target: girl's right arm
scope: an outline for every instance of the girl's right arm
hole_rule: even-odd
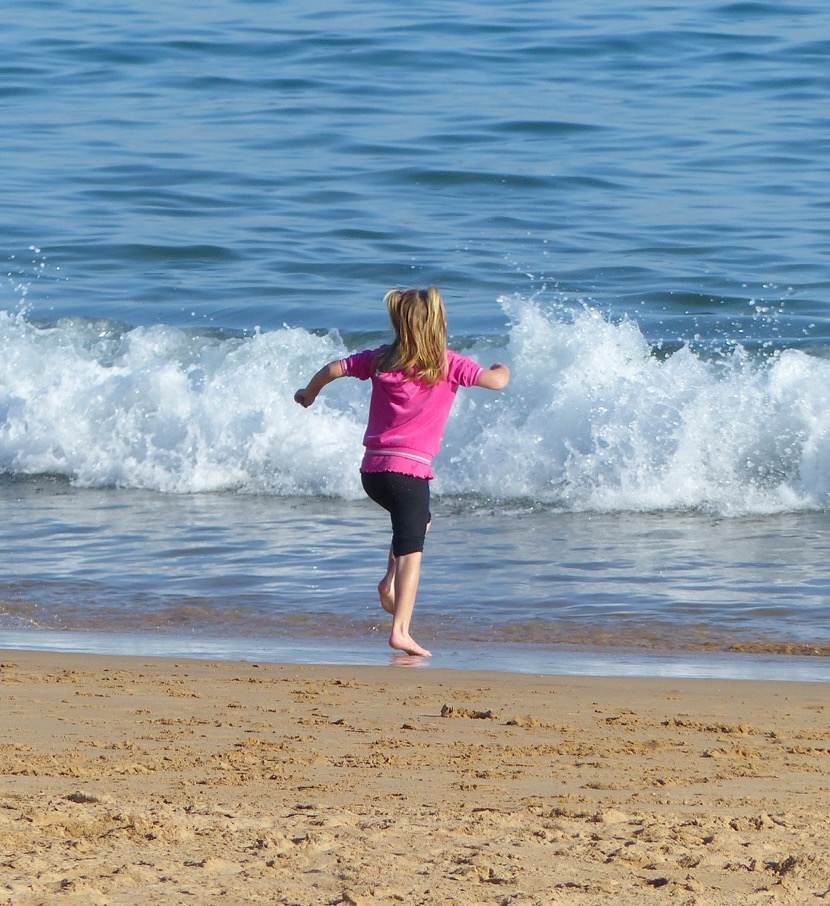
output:
[[[311,407],[320,391],[328,384],[335,380],[344,376],[344,372],[339,360],[335,360],[322,367],[312,378],[306,387],[299,390],[294,394],[294,400],[305,408]]]
[[[488,369],[483,370],[476,382],[476,386],[495,391],[503,390],[508,385],[510,378],[510,373],[509,368],[505,365],[496,363]]]

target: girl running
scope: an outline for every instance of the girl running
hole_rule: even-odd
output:
[[[508,366],[496,363],[487,370],[469,358],[447,349],[446,308],[436,287],[426,289],[392,290],[384,296],[396,337],[393,343],[358,353],[325,365],[314,375],[306,387],[297,391],[293,399],[305,408],[312,405],[323,386],[344,376],[373,381],[368,424],[363,440],[366,449],[360,470],[363,487],[368,496],[391,514],[392,541],[387,570],[378,587],[381,605],[393,618],[389,643],[392,648],[411,655],[430,656],[430,652],[411,638],[410,627],[418,587],[425,536],[431,522],[429,481],[434,477],[431,464],[440,447],[445,427],[458,388],[476,386],[496,391],[506,388],[510,377]]]

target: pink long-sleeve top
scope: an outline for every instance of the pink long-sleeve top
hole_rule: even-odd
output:
[[[363,442],[366,450],[361,467],[361,472],[379,472],[390,471],[427,479],[433,479],[431,463],[439,451],[446,423],[458,389],[475,385],[484,368],[473,360],[451,350],[447,352],[448,365],[446,377],[435,386],[428,386],[400,371],[378,372],[375,367],[377,357],[384,347],[357,353],[339,361],[345,375],[373,382],[368,423]]]

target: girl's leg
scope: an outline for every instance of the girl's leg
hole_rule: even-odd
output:
[[[382,607],[389,614],[394,616],[396,604],[396,588],[395,581],[397,566],[392,547],[390,544],[387,571],[378,585],[378,591]],[[428,532],[431,526],[431,521],[427,525],[426,531]]]
[[[393,531],[393,547],[389,554],[387,570],[378,587],[382,608],[394,617],[389,643],[392,648],[414,655],[429,656],[430,652],[415,642],[410,633],[410,625],[418,587],[424,537],[431,524],[429,508],[429,480],[396,473],[362,473],[362,482],[368,496],[390,512]],[[402,552],[395,555],[395,548]]]
[[[395,605],[393,623],[389,641],[390,647],[412,655],[431,656],[431,652],[419,645],[411,636],[409,630],[417,593],[422,556],[421,552],[399,555],[395,560],[396,571],[395,576]]]
[[[390,545],[387,571],[378,585],[378,589],[381,605],[386,612],[394,616],[395,612],[395,590],[396,560]]]

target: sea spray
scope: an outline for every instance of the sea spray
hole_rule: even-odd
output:
[[[517,501],[572,511],[622,512],[702,509],[726,516],[826,508],[830,487],[830,362],[791,348],[771,354],[751,353],[739,346],[704,356],[685,345],[671,354],[655,352],[634,320],[613,320],[588,306],[548,304],[514,297],[501,302],[510,322],[505,341],[474,337],[454,344],[484,364],[500,359],[510,365],[514,377],[506,393],[495,395],[476,389],[460,391],[436,467],[435,493],[474,497],[504,507]],[[353,351],[336,331],[320,334],[293,327],[249,334],[188,330],[162,325],[132,328],[102,320],[68,319],[45,325],[33,323],[19,313],[0,313],[0,470],[9,475],[53,474],[84,487],[118,486],[179,493],[234,491],[289,496],[361,497],[357,472],[370,387],[347,379],[328,386],[312,408],[304,411],[293,402],[293,394],[322,363]]]
[[[564,509],[608,512],[704,509],[725,515],[776,512],[825,507],[828,499],[828,394],[830,362],[791,349],[769,356],[749,355],[740,345],[704,358],[685,345],[669,356],[656,355],[633,320],[614,322],[589,307],[550,307],[546,310],[522,299],[503,303],[512,320],[508,353],[515,366],[509,401],[498,413],[480,450],[467,449],[461,458],[468,474],[451,475],[452,491],[463,493],[471,473],[479,490],[499,499],[510,493]]]
[[[309,420],[290,397],[314,359],[339,356],[346,351],[335,334],[319,337],[305,331],[289,329],[242,337],[192,333],[168,326],[128,329],[104,322],[61,321],[50,327],[36,327],[20,316],[1,315],[3,358],[0,364],[0,469],[9,474],[50,474],[64,476],[83,487],[121,486],[171,492],[242,490],[282,494],[351,496],[357,493],[356,471],[359,460],[359,420],[345,405],[341,411],[325,402]]]

